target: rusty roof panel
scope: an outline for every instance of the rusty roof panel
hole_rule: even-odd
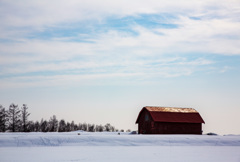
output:
[[[170,107],[161,107],[149,106],[144,107],[149,111],[152,112],[152,111],[155,112],[170,112],[185,113],[198,113],[195,109],[191,108],[186,108]]]

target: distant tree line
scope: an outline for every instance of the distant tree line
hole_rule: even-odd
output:
[[[13,102],[9,107],[7,111],[1,104],[0,107],[0,132],[4,132],[8,131],[13,132],[65,132],[81,130],[91,132],[100,132],[104,131],[113,132],[117,132],[119,131],[124,132],[124,130],[119,130],[115,128],[115,127],[108,123],[105,125],[99,125],[83,123],[76,124],[74,121],[70,122],[65,121],[64,119],[58,120],[56,116],[54,115],[48,120],[41,119],[41,121],[35,121],[37,122],[29,121],[28,118],[30,114],[28,111],[28,107],[25,103],[20,109],[17,104],[16,106]]]

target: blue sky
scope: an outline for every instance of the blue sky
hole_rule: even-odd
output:
[[[9,1],[1,0],[0,5],[0,100],[0,104],[7,108],[12,102],[21,105],[25,102],[29,106],[32,120],[48,119],[54,114],[60,119],[73,120],[77,122],[84,122],[105,124],[107,121],[119,128],[128,129],[136,129],[135,121],[140,110],[144,106],[165,106],[192,107],[198,110],[205,120],[204,132],[213,131],[219,133],[240,133],[237,127],[240,123],[240,118],[235,114],[240,114],[239,105],[240,88],[239,84],[240,80],[240,2],[233,0],[228,2],[211,0],[203,1],[167,1],[130,1],[74,1],[56,0],[50,1]]]

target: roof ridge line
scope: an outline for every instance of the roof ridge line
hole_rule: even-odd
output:
[[[199,113],[193,108],[187,108],[171,107],[161,107],[157,106],[159,107],[155,106],[144,106],[146,107],[142,107],[148,110],[146,111],[153,112],[171,112],[186,113]]]
[[[193,109],[195,108],[189,107],[179,107],[165,106],[143,106],[146,107],[154,107],[167,108],[182,108]]]

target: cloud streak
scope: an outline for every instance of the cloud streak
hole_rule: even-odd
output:
[[[69,80],[77,83],[81,81],[87,84],[89,79],[93,85],[106,78],[112,78],[107,82],[101,82],[107,84],[113,80],[117,83],[119,78],[131,79],[137,83],[144,78],[155,81],[158,77],[163,78],[187,76],[193,75],[194,73],[211,71],[210,66],[217,66],[217,62],[209,56],[212,55],[225,55],[230,57],[234,55],[240,55],[240,21],[239,17],[240,9],[240,2],[236,1],[231,1],[232,5],[225,5],[225,1],[195,1],[191,2],[185,1],[177,2],[155,1],[106,1],[103,3],[96,1],[41,1],[42,2],[24,1],[13,2],[4,0],[0,2],[0,19],[2,23],[0,30],[0,76],[3,87],[10,84],[13,85],[18,80],[24,84],[30,80],[34,83],[44,84],[45,81],[54,80],[62,84],[69,84]],[[224,68],[223,72],[230,69]]]

